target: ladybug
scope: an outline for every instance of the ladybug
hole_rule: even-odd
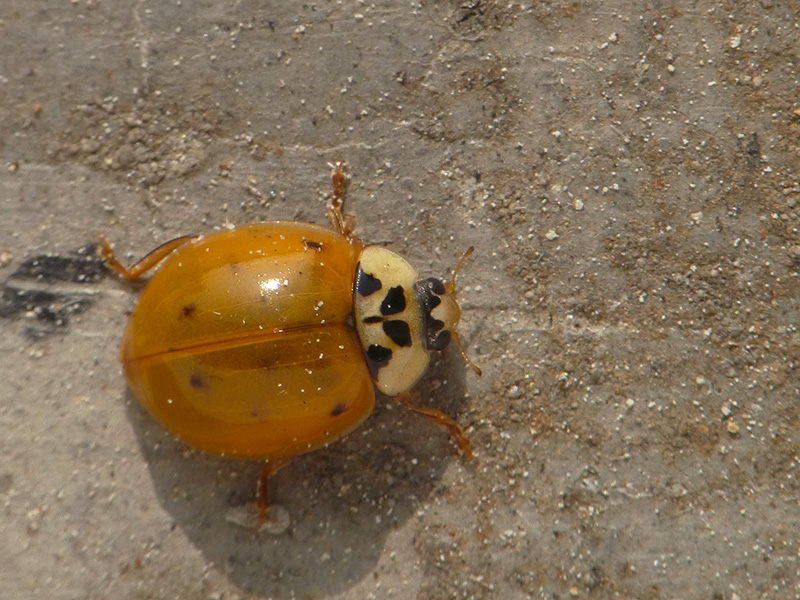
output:
[[[121,345],[120,360],[128,384],[143,406],[168,430],[194,448],[217,455],[265,461],[258,484],[258,510],[262,520],[268,509],[267,479],[296,456],[327,445],[355,430],[372,412],[376,388],[424,418],[446,428],[468,460],[474,459],[468,438],[451,418],[435,409],[415,405],[408,391],[424,373],[433,352],[443,350],[453,338],[462,350],[456,331],[461,311],[454,292],[457,270],[474,249],[467,250],[448,284],[436,278],[422,279],[406,260],[381,245],[366,245],[351,232],[352,220],[343,213],[345,178],[342,162],[336,162],[333,173],[333,191],[328,211],[332,229],[308,223],[281,221],[253,223],[205,236],[184,236],[161,245],[131,267],[121,265],[107,240],[99,235],[99,252],[109,269],[132,281],[160,265],[144,290],[130,318]],[[464,356],[476,373],[481,371]]]

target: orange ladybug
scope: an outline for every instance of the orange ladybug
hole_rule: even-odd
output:
[[[447,428],[468,460],[474,459],[469,440],[454,421],[440,411],[415,405],[407,392],[424,373],[432,352],[444,349],[456,335],[461,310],[455,296],[455,276],[471,247],[456,268],[451,282],[421,278],[406,260],[380,245],[366,245],[352,233],[342,209],[345,181],[342,162],[334,164],[333,191],[328,213],[333,229],[307,223],[280,221],[254,223],[205,236],[184,236],[161,245],[129,269],[119,263],[107,239],[99,236],[99,252],[110,269],[132,281],[161,264],[144,290],[124,333],[120,358],[128,384],[145,408],[173,434],[197,449],[217,455],[266,461],[259,480],[258,509],[262,519],[268,508],[267,479],[297,455],[322,447],[354,431],[374,409],[374,386],[428,420]],[[464,357],[479,375],[480,370]]]

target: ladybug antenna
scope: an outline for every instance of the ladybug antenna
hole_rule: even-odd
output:
[[[456,331],[451,331],[451,338],[455,340],[463,359],[473,370],[478,376],[482,376],[482,370],[472,361],[469,358],[466,354],[461,343],[459,335]]]
[[[447,285],[447,292],[452,294],[455,290],[455,285],[457,276],[460,269],[468,257],[472,255],[474,251],[474,246],[470,246],[466,251],[457,264],[454,270],[453,275],[451,281]]]
[[[478,376],[482,376],[482,370],[467,356],[461,343],[460,338],[454,326],[451,331],[451,338],[456,341],[460,352],[464,360],[473,370]],[[474,251],[474,246],[470,246],[459,261],[454,270],[452,280],[446,286],[447,293],[454,293],[455,291],[456,278],[460,269],[468,257],[472,255]]]

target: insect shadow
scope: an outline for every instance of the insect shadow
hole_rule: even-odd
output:
[[[30,340],[34,341],[67,331],[72,317],[86,311],[94,302],[92,290],[79,287],[88,284],[93,284],[104,278],[106,274],[102,261],[96,256],[96,246],[89,244],[64,255],[42,254],[25,258],[7,278],[0,283],[0,318],[22,323],[21,333]]]
[[[357,431],[328,447],[299,457],[270,480],[270,501],[287,509],[292,522],[287,531],[279,535],[252,531],[225,520],[232,508],[255,501],[255,486],[262,463],[216,457],[194,451],[165,432],[145,411],[128,390],[128,411],[162,506],[208,561],[212,561],[236,585],[249,592],[280,597],[317,597],[349,589],[373,570],[382,552],[387,534],[404,524],[439,486],[446,467],[455,460],[470,469],[445,431],[400,406],[395,400],[377,393],[375,411]],[[422,404],[438,408],[456,419],[465,410],[464,395],[465,367],[456,349],[449,349],[441,358],[432,360],[432,366],[414,390]]]

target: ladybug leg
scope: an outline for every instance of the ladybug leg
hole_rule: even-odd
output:
[[[334,229],[339,232],[348,237],[352,237],[352,228],[354,221],[350,215],[345,215],[343,209],[346,181],[346,177],[344,173],[345,161],[336,161],[331,165],[333,169],[332,177],[333,191],[328,211],[329,218]]]
[[[454,440],[464,454],[467,460],[471,461],[475,458],[471,448],[471,443],[462,430],[452,419],[440,411],[430,408],[417,406],[411,397],[407,392],[395,397],[405,407],[418,414],[423,418],[447,429]]]
[[[276,458],[265,461],[261,471],[257,486],[257,494],[258,498],[257,503],[258,514],[259,521],[264,521],[266,513],[269,508],[268,487],[268,481],[271,476],[291,462],[292,458]]]
[[[98,252],[105,262],[108,267],[119,275],[129,280],[133,280],[137,279],[155,267],[170,254],[180,247],[190,242],[199,236],[184,236],[174,239],[163,244],[152,251],[131,267],[126,267],[120,263],[107,239],[98,233],[97,238],[99,242]]]

